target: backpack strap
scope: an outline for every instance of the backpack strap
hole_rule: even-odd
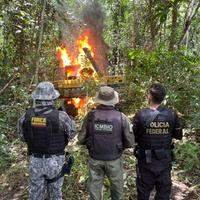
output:
[[[74,157],[67,152],[66,153],[65,158],[65,162],[63,166],[62,167],[62,168],[58,175],[51,179],[47,179],[45,180],[49,183],[51,183],[55,182],[61,178],[66,174],[68,174],[69,175],[71,171],[72,166],[74,163]]]
[[[150,115],[148,119],[146,121],[145,126],[148,127],[149,126],[151,122],[153,122],[160,113],[160,111],[156,110],[152,113],[150,113]]]

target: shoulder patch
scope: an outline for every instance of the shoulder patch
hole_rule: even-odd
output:
[[[110,135],[113,131],[113,127],[114,128],[112,123],[106,122],[95,122],[94,127],[95,132],[98,133],[102,133],[107,134],[108,132]]]
[[[36,127],[46,127],[47,126],[47,122],[46,118],[42,117],[32,117],[31,120],[31,126]]]

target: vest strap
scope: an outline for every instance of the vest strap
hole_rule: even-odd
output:
[[[151,122],[153,122],[160,113],[160,111],[159,110],[155,110],[153,113],[152,112],[150,116],[146,121],[146,122],[145,126],[148,127]]]
[[[58,175],[51,179],[47,179],[45,180],[49,183],[51,183],[55,182],[61,178],[66,174],[67,174],[69,175],[71,171],[71,169],[73,165],[74,161],[74,157],[67,152],[66,153],[65,158],[65,162],[61,170]]]

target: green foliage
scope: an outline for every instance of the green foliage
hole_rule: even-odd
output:
[[[197,173],[197,175],[200,171],[200,159],[199,161],[200,155],[200,146],[198,143],[189,141],[186,141],[177,146],[176,151],[176,160],[179,165],[180,168],[187,172]]]
[[[142,106],[144,106],[144,101],[146,94],[146,89],[154,82],[159,82],[165,85],[167,92],[166,101],[168,106],[176,108],[183,116],[184,120],[187,120],[187,126],[195,128],[199,128],[199,124],[197,122],[199,115],[198,111],[200,108],[198,101],[199,95],[199,90],[196,86],[198,85],[199,81],[198,79],[199,69],[198,67],[199,61],[196,57],[185,55],[181,52],[171,52],[161,49],[151,52],[140,50],[130,50],[129,54],[129,58],[132,64],[126,68],[127,90],[124,97],[130,106],[128,109],[130,112],[138,109]]]
[[[94,96],[96,92],[97,90],[98,92],[99,86],[98,81],[97,83],[94,79],[90,79],[92,80],[85,81],[84,85],[83,85],[85,93],[89,96]]]
[[[11,149],[13,141],[18,137],[16,131],[16,127],[18,119],[23,112],[24,112],[24,107],[25,109],[28,105],[28,101],[29,95],[27,95],[27,93],[24,88],[20,87],[15,87],[17,86],[13,85],[8,89],[6,95],[1,95],[0,98],[1,105],[0,108],[0,128],[1,132],[0,137],[0,171],[2,171],[6,169],[14,160],[14,156],[12,154]]]
[[[9,148],[8,149],[9,144],[4,134],[0,134],[0,172],[1,172],[10,165],[10,164],[12,160],[12,159]]]
[[[0,100],[2,104],[0,108],[0,121],[1,133],[6,135],[9,133],[13,133],[16,129],[16,123],[18,120],[18,119],[24,110],[24,109],[28,107],[29,101],[28,103],[29,96],[25,90],[24,88],[12,86],[11,87],[9,90],[10,93],[8,95],[0,97]]]
[[[64,196],[68,197],[70,199],[74,200],[79,199],[80,196],[84,196],[85,195],[84,192],[86,192],[86,182],[88,173],[87,164],[87,156],[86,151],[82,151],[79,149],[78,149],[73,152],[73,156],[75,157],[75,161],[70,175],[65,178],[63,190]]]

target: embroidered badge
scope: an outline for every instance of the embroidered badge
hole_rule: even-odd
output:
[[[113,125],[110,123],[95,123],[94,126],[94,130],[99,133],[110,133],[110,135],[113,131]]]
[[[32,117],[31,120],[31,125],[35,127],[46,127],[46,118],[38,117]]]

